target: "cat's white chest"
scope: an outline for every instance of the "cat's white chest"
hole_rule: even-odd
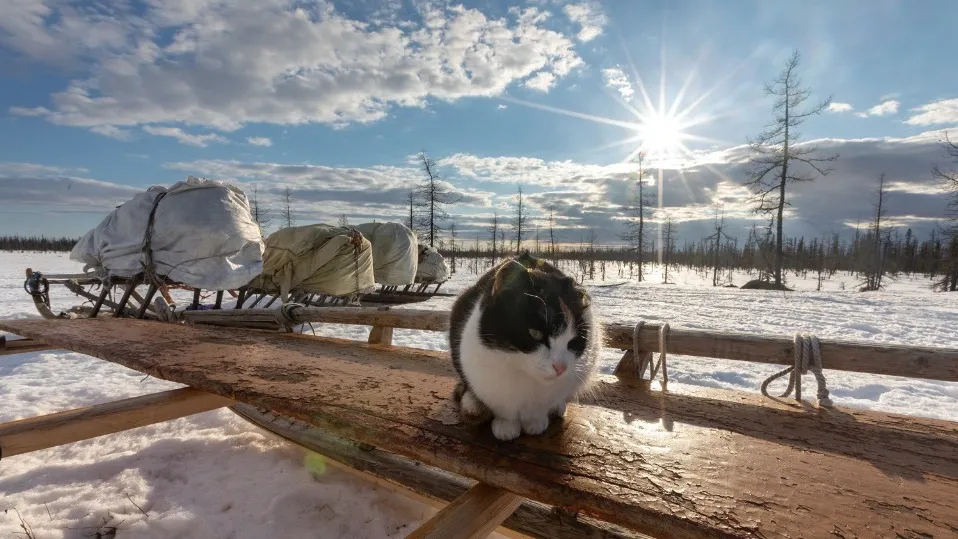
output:
[[[478,398],[490,408],[497,417],[514,420],[541,417],[553,409],[564,409],[564,404],[574,396],[581,381],[573,375],[551,382],[538,379],[522,367],[535,359],[524,353],[491,349],[485,346],[480,339],[480,309],[478,301],[464,326],[460,348],[460,365],[471,388]]]

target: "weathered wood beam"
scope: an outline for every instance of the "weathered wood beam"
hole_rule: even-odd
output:
[[[303,422],[241,403],[230,407],[233,412],[261,428],[306,449],[323,455],[327,462],[391,490],[413,498],[439,509],[465,492],[477,482],[378,448],[355,443]],[[649,539],[648,537],[605,522],[526,499],[502,525],[522,535],[547,539]],[[514,535],[504,532],[500,527],[499,533]]]
[[[157,377],[195,387],[296,418],[343,437],[364,443],[573,512],[579,512],[654,536],[682,538],[741,537],[788,538],[800,529],[805,536],[893,536],[897,534],[947,536],[958,519],[958,508],[948,501],[958,498],[958,433],[953,422],[840,407],[822,409],[781,402],[755,394],[672,383],[666,391],[654,391],[599,375],[596,387],[543,434],[499,443],[487,427],[463,426],[450,398],[457,379],[447,353],[395,346],[388,348],[349,340],[110,318],[82,320],[0,320],[0,328],[114,362]],[[909,510],[888,511],[905,503]]]
[[[483,483],[478,483],[441,510],[430,519],[406,537],[408,539],[484,539],[498,527],[522,503],[522,498],[506,490]]]
[[[162,422],[230,405],[236,401],[222,396],[191,388],[183,388],[82,408],[0,424],[0,457],[4,458]]]
[[[53,349],[53,347],[43,342],[32,339],[6,340],[6,336],[0,335],[0,356],[5,355],[33,352]]]
[[[949,381],[958,381],[958,349],[876,344],[823,340],[820,346],[825,368],[838,370]],[[671,327],[666,348],[669,354],[727,359],[771,364],[790,365],[793,361],[793,342],[792,338],[686,329]],[[385,311],[367,308],[319,308],[305,307],[293,312],[298,322],[319,322],[363,325],[436,331],[447,331],[449,312],[415,309],[401,309]],[[187,322],[237,326],[238,321],[262,322],[275,320],[273,311],[269,309],[252,309],[216,312],[210,311],[184,312]],[[606,328],[606,343],[609,347],[627,350],[632,348],[633,325],[609,324]],[[640,344],[643,351],[659,351],[659,325],[645,324],[640,333]]]

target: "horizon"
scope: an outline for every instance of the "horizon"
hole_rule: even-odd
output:
[[[276,212],[285,188],[292,190],[295,224],[334,223],[344,213],[352,224],[374,220],[404,222],[404,195],[422,176],[413,159],[425,150],[464,203],[449,209],[463,238],[483,234],[494,211],[509,219],[519,183],[535,219],[554,204],[561,241],[571,244],[595,229],[602,244],[619,244],[636,176],[629,157],[646,150],[664,208],[678,221],[679,241],[695,241],[709,234],[717,207],[725,213],[729,234],[744,242],[752,223],[766,220],[751,213],[743,184],[747,138],[757,136],[773,115],[762,85],[774,79],[794,49],[802,53],[798,72],[814,103],[831,96],[831,106],[802,125],[803,140],[839,157],[831,174],[791,188],[784,225],[786,237],[852,236],[855,222],[867,223],[879,174],[889,175],[889,225],[927,237],[945,215],[946,199],[931,175],[933,165],[951,166],[939,143],[947,132],[958,138],[958,74],[935,64],[958,6],[948,2],[809,2],[802,6],[684,0],[680,2],[573,2],[550,0],[495,4],[392,1],[290,3],[279,1],[183,4],[150,0],[131,2],[21,2],[5,8],[0,30],[0,218],[0,235],[82,236],[116,206],[152,185],[171,185],[191,175],[230,181]]]

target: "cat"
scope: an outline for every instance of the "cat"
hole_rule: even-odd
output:
[[[563,418],[568,402],[589,388],[595,370],[602,339],[601,325],[593,311],[590,295],[571,278],[552,265],[525,252],[490,269],[456,299],[451,312],[449,339],[453,363],[460,379],[453,396],[461,415],[467,422],[482,423],[490,421],[493,434],[499,440],[511,440],[522,434],[537,435],[547,430],[551,417]]]

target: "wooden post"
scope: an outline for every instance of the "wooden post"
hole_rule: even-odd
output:
[[[393,327],[384,325],[376,325],[371,328],[367,343],[369,344],[392,345],[393,331]],[[387,311],[390,309],[388,306],[378,307],[377,311]]]
[[[520,506],[523,498],[500,488],[491,486],[484,483],[479,483],[441,510],[428,521],[407,536],[407,539],[479,539],[487,537],[494,530]]]
[[[0,424],[0,459],[144,426],[162,422],[235,404],[233,400],[214,394],[187,387],[123,400]]]
[[[130,297],[134,291],[138,283],[137,277],[132,277],[127,283],[123,294],[113,315],[116,318],[121,317]]]

